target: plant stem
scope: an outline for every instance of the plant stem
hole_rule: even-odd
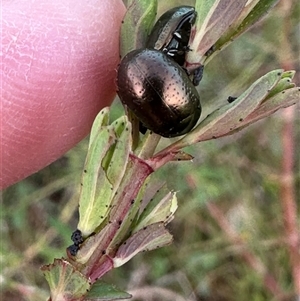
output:
[[[157,146],[160,140],[161,136],[154,133],[150,133],[146,138],[140,151],[138,155],[141,159],[147,159],[151,157],[154,153]]]
[[[270,274],[265,266],[261,260],[253,253],[249,251],[249,248],[246,243],[234,229],[233,229],[221,210],[219,209],[217,205],[213,204],[212,202],[208,202],[206,205],[210,214],[214,219],[222,230],[227,236],[232,243],[239,246],[243,249],[242,256],[245,261],[256,273],[262,277],[265,286],[276,299],[277,300],[284,300],[286,294],[284,294],[273,275]]]
[[[300,239],[299,230],[297,224],[297,206],[295,194],[294,174],[293,170],[294,166],[295,143],[294,142],[294,124],[295,108],[291,107],[284,110],[282,116],[283,116],[282,141],[282,168],[280,185],[281,183],[281,205],[283,213],[285,237],[287,237],[288,244],[289,258],[292,271],[292,275],[295,292],[298,298],[300,298],[300,254],[299,250],[300,244]],[[296,69],[292,62],[297,60],[293,60],[291,44],[287,37],[290,36],[291,30],[290,15],[292,11],[292,3],[289,1],[282,1],[279,10],[282,15],[282,22],[283,34],[281,37],[281,41],[278,54],[282,67],[285,68]],[[286,44],[283,47],[282,43]],[[286,55],[288,52],[290,55]]]
[[[134,200],[147,177],[153,172],[153,169],[144,161],[132,154],[131,153],[129,162],[126,171],[119,188],[119,193],[115,196],[109,218],[109,222],[99,233],[100,240],[97,249],[85,265],[85,267],[82,272],[85,275],[93,282],[94,282],[114,267],[111,258],[113,258],[118,248],[118,243],[116,240],[116,236],[122,224],[125,223],[125,219],[132,205],[132,200]]]
[[[297,206],[295,197],[294,180],[293,168],[294,162],[294,152],[295,148],[293,138],[293,124],[294,108],[288,108],[283,112],[284,122],[282,133],[282,140],[283,156],[282,161],[281,186],[281,204],[283,212],[284,226],[285,236],[287,237],[290,262],[296,294],[300,297],[300,255],[299,250],[300,244],[299,233],[297,225]]]

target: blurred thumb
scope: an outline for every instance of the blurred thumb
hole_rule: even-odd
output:
[[[4,188],[16,182],[37,171],[55,160],[81,140],[89,131],[94,118],[101,108],[110,105],[115,95],[115,83],[116,69],[119,59],[119,30],[125,10],[122,0],[94,0],[86,1],[58,0],[42,0],[20,1],[3,1],[2,8],[1,26],[2,30],[1,45],[1,52],[3,56],[1,62],[1,90],[0,173],[0,188]]]

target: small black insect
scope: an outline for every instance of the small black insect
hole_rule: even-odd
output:
[[[82,235],[81,231],[77,229],[77,230],[74,231],[71,236],[71,240],[72,240],[74,244],[68,247],[67,250],[71,256],[76,256],[76,255],[80,248],[80,244],[82,244],[84,240],[82,236]]]
[[[72,256],[76,256],[76,255],[79,250],[79,246],[74,244],[72,245],[67,248],[67,252]]]
[[[77,229],[77,230],[74,231],[71,236],[71,240],[73,241],[74,245],[78,245],[82,243],[83,243],[84,240],[83,239],[81,231]]]
[[[227,99],[228,102],[231,103],[237,99],[237,97],[229,96]]]

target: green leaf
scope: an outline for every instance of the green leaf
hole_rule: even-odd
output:
[[[217,41],[221,36],[239,16],[246,4],[247,0],[235,1],[237,0],[207,0],[209,1],[198,0],[195,5],[195,9],[198,15],[193,30],[196,33],[191,35],[190,47],[193,51],[188,52],[187,59],[187,68],[190,70],[189,66],[197,66],[203,64],[207,52]]]
[[[200,28],[203,27],[206,22],[206,20],[207,16],[213,7],[217,4],[218,4],[219,0],[205,0],[207,1],[200,0],[196,0],[195,5],[195,10],[197,13],[197,17],[195,25],[196,25],[196,28]]]
[[[166,224],[170,222],[173,218],[178,206],[177,203],[176,192],[169,192],[165,184],[163,186],[156,190],[154,195],[147,196],[147,193],[144,198],[146,204],[141,204],[145,206],[145,207],[139,217],[137,226],[133,229],[133,233],[134,233],[143,228],[152,224],[159,222],[163,222]]]
[[[102,161],[112,145],[115,143],[116,138],[112,129],[108,127],[105,127],[100,129],[94,138],[87,155],[81,182],[81,188],[79,200],[79,219],[78,228],[82,233],[83,237],[90,235],[101,223],[104,219],[108,211],[112,195],[113,186],[108,179],[105,171],[102,166]]]
[[[297,103],[300,99],[300,89],[299,87],[295,87],[281,92],[275,95],[271,98],[268,98],[267,101],[264,101],[261,106],[252,113],[243,121],[243,125],[248,125],[268,116],[273,113],[282,108],[288,107]]]
[[[93,284],[93,285],[91,289],[86,296],[83,301],[104,301],[115,300],[128,299],[132,297],[132,295],[117,288],[114,285],[105,283],[105,282],[98,281]]]
[[[254,24],[262,19],[269,11],[279,0],[261,0],[257,1],[250,1],[248,4],[249,8],[252,10],[248,9],[248,13],[246,18],[244,18],[238,30],[241,29],[244,31]]]
[[[171,243],[173,239],[172,235],[167,231],[165,227],[163,222],[153,224],[149,226],[142,229],[135,233],[120,246],[117,252],[115,257],[113,259],[114,267],[119,267],[127,262],[138,253],[144,251],[149,251],[167,245]]]
[[[287,71],[283,73],[280,80],[277,84],[269,93],[266,99],[270,98],[279,93],[285,90],[295,87],[295,84],[291,81],[295,73],[295,71]]]
[[[94,121],[93,124],[90,135],[89,144],[89,149],[91,145],[95,138],[95,137],[101,128],[108,125],[109,121],[109,108],[107,107],[105,108],[104,108],[99,112]]]
[[[115,144],[114,150],[107,169],[107,177],[113,186],[113,194],[118,187],[121,180],[125,172],[132,143],[131,136],[131,125],[128,121],[127,116],[122,116],[110,125],[114,130],[117,137],[116,146]]]
[[[246,31],[263,17],[279,0],[259,0],[245,1],[223,0],[211,0],[205,1],[201,0],[197,0],[195,7],[198,14],[194,30],[197,33],[191,35],[190,47],[194,50],[187,54],[187,68],[190,72],[197,67],[197,66],[207,64],[219,51],[227,46],[235,39]],[[206,52],[212,48],[214,45],[214,50],[210,52]]]
[[[157,8],[157,0],[134,0],[128,2],[128,9],[125,16],[121,29],[120,52],[122,57],[132,50],[142,48],[145,46],[146,40],[148,35],[152,29],[156,14]]]
[[[55,259],[53,264],[45,265],[41,269],[49,285],[50,289],[51,297],[51,301],[57,301],[66,300],[64,301],[72,300],[76,300],[80,298],[85,295],[90,288],[91,285],[86,277],[77,270],[67,261],[63,259]]]
[[[217,42],[216,41],[215,48],[219,50],[224,49],[228,45],[235,39],[246,31],[252,26],[263,18],[269,11],[279,0],[257,0],[255,1],[250,1],[247,5],[242,12],[239,17]],[[213,56],[208,59],[210,59],[215,55],[211,55]]]
[[[196,128],[181,139],[172,144],[155,155],[152,159],[151,164],[160,166],[166,159],[169,153],[175,153],[187,146],[203,141],[234,134],[252,123],[273,113],[279,109],[287,107],[299,102],[300,98],[300,88],[295,86],[291,81],[295,73],[294,71],[284,71],[280,69],[269,72],[254,83],[239,97],[233,102],[223,106],[214,111],[201,121]]]
[[[249,115],[259,106],[274,86],[281,80],[282,70],[273,70],[259,79],[253,84],[239,97],[233,102],[223,106],[209,115],[191,132],[181,139],[179,143],[189,145],[201,141],[212,139],[230,134],[241,126],[243,121]]]
[[[93,126],[93,134],[90,138],[94,140],[90,145],[82,177],[82,184],[79,205],[79,212],[80,216],[78,228],[85,237],[94,232],[96,228],[100,226],[105,219],[110,209],[111,202],[114,195],[117,190],[125,172],[132,143],[131,138],[131,126],[126,116],[122,116],[109,126],[103,127],[96,132],[94,127],[98,127],[102,124],[98,118]]]
[[[86,267],[89,265],[88,261],[90,260],[93,255],[94,259],[98,254],[100,258],[103,250],[105,250],[105,247],[102,247],[102,245],[106,238],[107,238],[109,225],[106,224],[100,231],[93,235],[91,235],[85,239],[82,245],[80,245],[80,249],[78,251],[76,255],[76,262],[86,266]]]

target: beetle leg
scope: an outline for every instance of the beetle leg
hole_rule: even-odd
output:
[[[165,49],[167,50],[166,54],[170,56],[181,55],[185,54],[186,51],[184,50],[179,50],[175,48],[170,48],[172,49]]]
[[[196,69],[193,73],[193,81],[192,81],[195,86],[199,85],[200,81],[202,80],[204,69],[204,65],[202,65]]]
[[[176,40],[180,42],[181,40],[182,42],[182,36],[180,32],[179,31],[175,31],[173,34],[173,36]]]

